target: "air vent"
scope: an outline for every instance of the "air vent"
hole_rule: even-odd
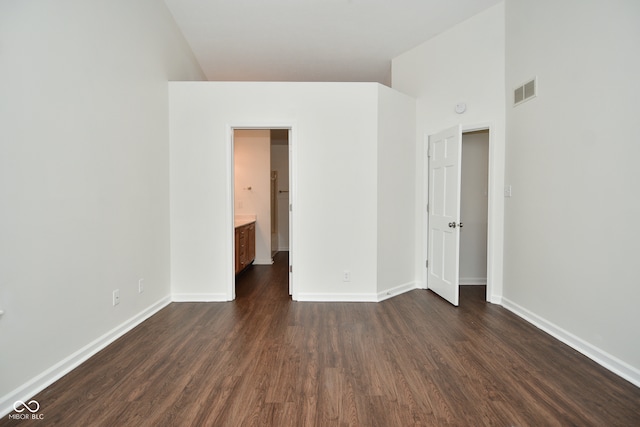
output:
[[[537,89],[536,78],[522,85],[514,90],[514,107],[526,101],[535,97],[536,95]]]

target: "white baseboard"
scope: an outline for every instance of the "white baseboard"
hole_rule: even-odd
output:
[[[231,301],[227,294],[219,293],[205,293],[201,294],[197,293],[173,293],[170,299],[174,302],[224,302]]]
[[[417,281],[413,281],[402,285],[400,285],[378,293],[377,297],[377,301],[381,302],[385,300],[401,294],[415,289],[419,289]]]
[[[306,302],[378,302],[376,294],[343,294],[321,293],[297,293],[297,301]]]
[[[272,265],[273,263],[273,259],[271,258],[267,258],[263,259],[255,259],[253,263],[255,265]]]
[[[28,382],[0,398],[0,418],[4,417],[8,414],[13,411],[13,403],[19,400],[26,402],[31,398],[55,382],[116,340],[171,303],[170,297],[165,297],[126,321],[62,360],[56,364],[30,380]]]
[[[565,330],[506,298],[502,297],[502,304],[505,308],[559,340],[621,377],[640,388],[640,369],[632,366],[599,348]]]
[[[499,305],[503,305],[502,296],[500,295],[491,295],[488,300],[490,303]]]
[[[459,280],[459,285],[486,285],[487,281],[486,277],[460,277]]]
[[[321,293],[299,293],[295,296],[297,301],[316,302],[379,302],[409,291],[414,289],[418,289],[419,282],[412,281],[405,284],[394,287],[376,294],[363,293],[361,294],[343,294]]]

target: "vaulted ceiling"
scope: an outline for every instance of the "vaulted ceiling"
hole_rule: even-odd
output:
[[[208,79],[223,81],[370,81],[390,84],[391,59],[462,21],[499,2],[501,0],[164,0],[191,47]]]

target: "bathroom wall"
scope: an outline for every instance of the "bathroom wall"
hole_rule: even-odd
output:
[[[285,251],[289,250],[289,151],[288,144],[284,144],[280,141],[275,141],[272,135],[271,158],[271,170],[278,172],[278,187],[276,197],[277,207],[276,205],[277,215],[277,233],[275,245],[275,249],[281,251]]]
[[[234,211],[236,215],[256,215],[256,256],[254,264],[272,264],[271,249],[271,219],[270,176],[271,166],[270,157],[271,153],[270,146],[270,131],[254,129],[235,129],[234,134]]]

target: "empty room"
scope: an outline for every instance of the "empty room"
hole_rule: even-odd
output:
[[[0,426],[8,425],[437,426],[640,425],[640,288],[634,266],[640,251],[639,145],[635,138],[640,92],[640,3],[634,0],[406,0],[398,2],[347,0],[202,1],[198,0],[0,0]],[[469,147],[469,140],[481,136],[483,148]],[[468,164],[482,172],[470,179]]]

